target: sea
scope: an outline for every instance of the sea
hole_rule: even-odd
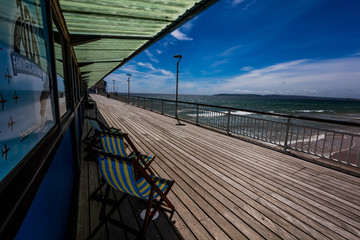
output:
[[[278,113],[297,116],[304,116],[328,119],[346,121],[360,123],[360,99],[349,99],[331,98],[281,95],[264,95],[242,94],[218,94],[216,95],[179,95],[177,100],[181,101],[204,104],[242,109],[243,110],[253,110],[272,113]],[[131,96],[136,96],[160,99],[175,100],[175,94],[134,94]],[[244,111],[239,111],[238,114],[248,114]]]
[[[287,144],[288,147],[316,155],[338,160],[354,165],[359,164],[360,138],[360,99],[347,99],[318,97],[296,96],[272,95],[259,95],[219,94],[217,95],[179,95],[178,100],[182,102],[186,102],[204,104],[213,106],[230,107],[233,118],[229,121],[221,116],[227,116],[228,110],[210,107],[204,108],[197,110],[192,107],[180,107],[178,112],[180,119],[185,119],[192,122],[199,120],[200,125],[206,125],[224,130],[227,129],[233,134],[237,134],[259,139],[263,141],[277,144],[283,146],[287,130],[289,130],[289,138]],[[134,96],[156,99],[175,100],[175,94],[130,94]],[[174,114],[174,111],[168,111],[174,107],[167,108],[157,103],[146,106],[158,112],[163,110],[165,114]],[[313,121],[314,118],[332,120],[338,121]],[[264,113],[279,113],[287,116],[272,115]],[[310,117],[311,119],[305,120],[296,116],[305,117]],[[291,122],[290,128],[286,128],[289,119]],[[294,118],[288,118],[288,116],[294,116]],[[236,115],[243,115],[239,117]]]

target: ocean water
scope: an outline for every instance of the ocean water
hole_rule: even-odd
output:
[[[256,95],[179,95],[179,101],[198,103],[219,106],[229,107],[249,110],[253,110],[274,113],[280,113],[289,115],[317,117],[322,118],[356,122],[360,122],[360,100],[350,99],[320,98],[311,97],[270,95],[266,96]],[[137,96],[160,99],[175,100],[175,95],[171,94],[132,94],[132,96]],[[248,115],[249,113],[245,111],[238,111],[237,114],[242,115]]]
[[[197,110],[194,105],[180,104],[178,110],[180,120],[185,120],[227,131],[235,135],[239,135],[282,146],[289,148],[314,155],[358,166],[360,152],[360,100],[351,99],[318,98],[312,97],[290,96],[282,96],[274,95],[270,96],[248,95],[216,95],[212,96],[196,95],[179,95],[179,101],[204,104],[214,106],[232,107],[231,118],[228,118],[228,110],[214,107],[201,107]],[[162,112],[166,115],[175,116],[175,104],[162,104],[158,101],[139,101],[134,104],[158,112]],[[250,110],[267,113],[279,113],[288,116],[302,116],[351,122],[356,124],[344,124],[284,117],[251,112]],[[175,100],[175,96],[168,94],[131,94],[134,96],[158,99]],[[127,95],[121,100],[126,100]]]

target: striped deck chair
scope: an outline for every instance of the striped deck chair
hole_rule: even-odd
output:
[[[86,122],[89,124],[90,128],[85,138],[85,142],[92,145],[96,145],[96,144],[98,141],[98,136],[96,133],[96,131],[99,131],[113,133],[120,133],[121,131],[121,130],[116,128],[110,127],[108,127],[99,120],[95,118],[87,117],[85,117]],[[95,132],[91,137],[90,135],[92,131],[95,131]]]
[[[105,222],[109,222],[122,228],[134,234],[141,236],[141,239],[144,239],[148,225],[160,207],[173,213],[175,209],[174,205],[168,200],[167,195],[171,189],[175,181],[173,180],[169,180],[148,174],[135,158],[120,157],[112,154],[105,153],[103,151],[98,152],[99,166],[103,177],[107,184],[104,200],[101,207],[100,218],[101,222],[90,236],[92,238],[102,226]],[[146,213],[142,229],[138,230],[119,221],[111,217],[111,216],[125,199],[130,195],[148,201]],[[105,211],[107,203],[110,201],[109,196],[111,187],[124,193],[125,193],[107,214]],[[161,198],[157,201],[155,199],[157,198]]]
[[[128,134],[125,133],[117,134],[105,132],[99,132],[101,143],[103,150],[109,153],[121,156],[122,157],[126,157],[131,158],[133,157],[137,159],[142,167],[146,169],[149,173],[153,175],[154,174],[150,167],[150,165],[153,161],[155,158],[155,156],[143,154],[140,153],[135,146],[131,140]],[[132,152],[128,154],[126,148],[127,150],[126,146],[130,146],[132,150]]]

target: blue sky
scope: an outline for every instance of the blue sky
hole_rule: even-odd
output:
[[[295,1],[275,0],[220,0],[219,2],[153,45],[106,78],[112,90],[112,80],[116,80],[116,88],[118,92],[127,92],[126,74],[131,73],[131,93],[162,93],[175,94],[176,70],[176,60],[173,56],[180,53],[183,57],[180,63],[179,86],[179,94],[201,94],[208,95],[220,93],[259,94],[283,94],[317,96],[360,98],[360,0],[299,0]]]

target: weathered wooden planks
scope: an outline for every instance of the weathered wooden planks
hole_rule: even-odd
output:
[[[215,238],[224,239],[228,238],[237,239],[247,238],[252,239],[360,239],[360,179],[268,149],[189,124],[185,126],[175,126],[177,120],[97,95],[92,95],[101,113],[108,125],[120,128],[128,132],[141,151],[158,156],[152,166],[159,176],[176,179],[176,184],[170,196],[177,210],[175,226],[185,239],[197,238],[204,239]]]
[[[101,174],[95,162],[83,159],[81,162],[81,168],[80,185],[78,211],[78,225],[76,239],[87,239],[99,225],[99,217],[101,205],[101,201],[90,197],[91,193],[100,186]],[[147,207],[144,202],[134,197],[128,197],[121,205],[121,207],[111,216],[124,221],[135,228],[140,228],[144,222],[140,217],[140,212]],[[161,213],[158,218],[149,225],[147,233],[147,239],[181,239],[180,235],[178,234],[173,226],[172,220],[165,214]],[[94,235],[92,239],[134,239],[137,237],[111,224],[107,223],[100,228],[100,230]],[[195,239],[192,233],[186,228],[182,228],[181,231],[186,239]],[[123,193],[113,190],[110,193],[110,198],[116,200],[120,199]],[[86,144],[83,144],[83,155],[86,159],[88,154],[85,151]],[[85,124],[84,134],[88,133],[88,125]],[[104,194],[105,188],[104,186],[99,193]],[[95,117],[91,112],[87,112],[88,116]],[[106,211],[109,211],[111,207],[109,205]],[[172,219],[176,219],[179,217],[175,217]],[[177,222],[181,224],[181,220]]]

